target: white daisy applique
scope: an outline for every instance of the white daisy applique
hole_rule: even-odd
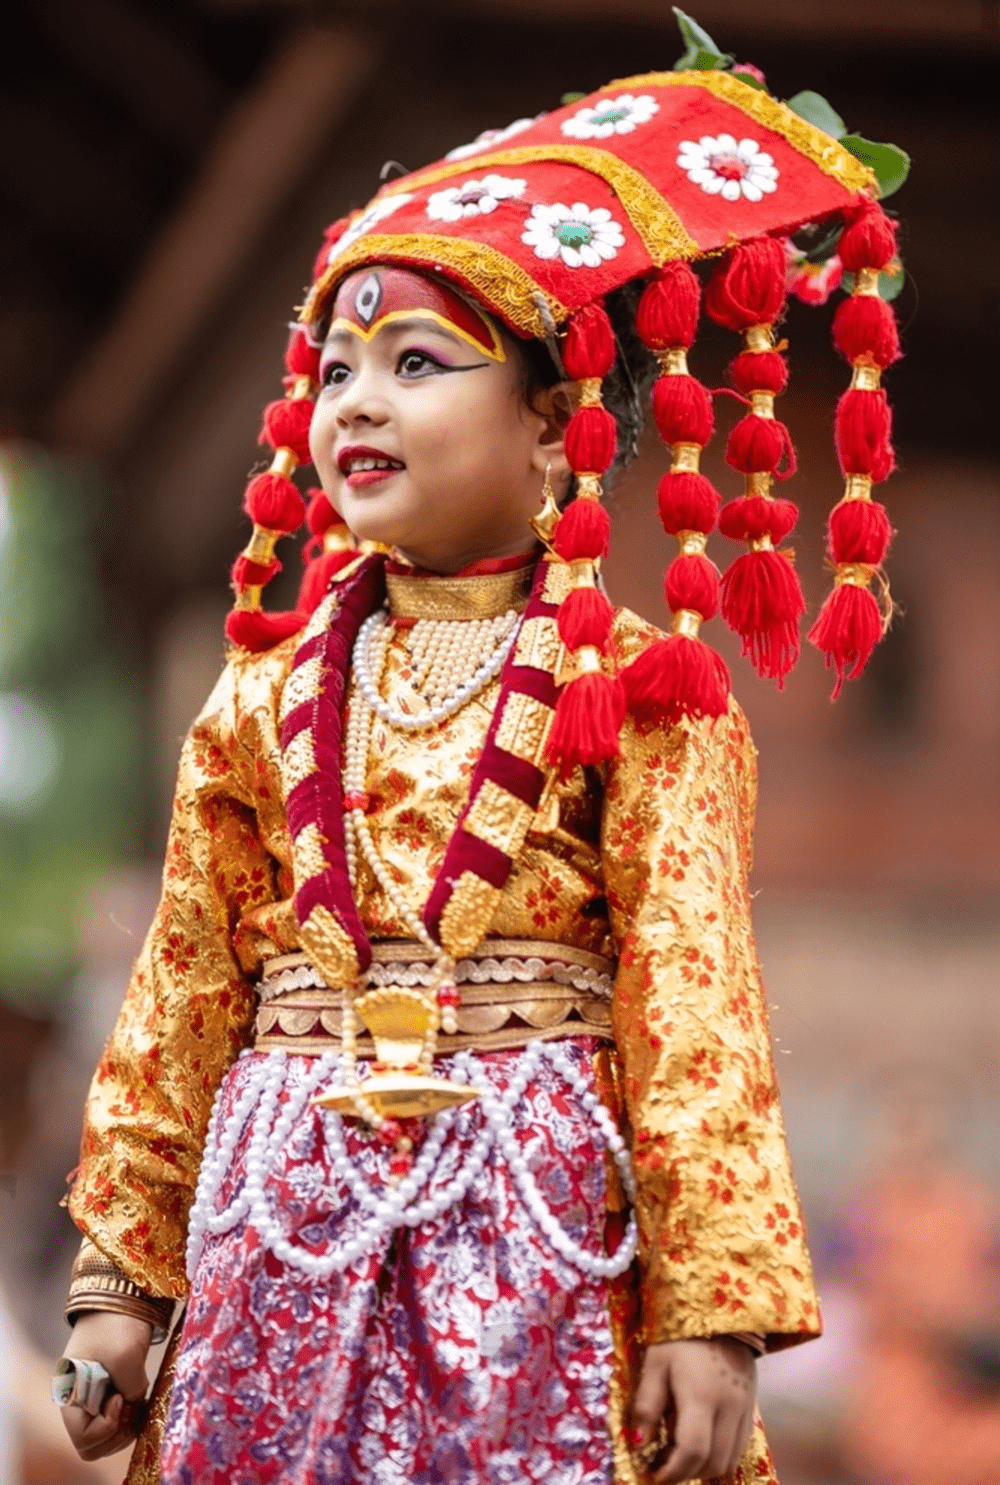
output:
[[[521,197],[528,184],[524,179],[507,178],[492,173],[479,180],[470,180],[459,186],[450,187],[433,193],[427,202],[426,215],[433,220],[454,221],[492,212],[505,200]]]
[[[473,142],[454,148],[443,157],[448,160],[459,160],[498,146],[507,140],[529,129],[545,115],[541,114],[534,118],[519,118],[504,128],[487,129],[479,134]]]
[[[381,198],[373,202],[331,247],[327,261],[332,262],[363,235],[375,227],[413,199],[413,194],[401,193]]]
[[[561,123],[561,132],[566,136],[579,139],[604,138],[631,133],[639,126],[649,121],[659,110],[659,105],[651,95],[634,96],[624,93],[600,99],[596,104],[582,108]]]
[[[725,133],[718,136],[703,136],[698,142],[686,141],[680,142],[677,165],[685,171],[689,179],[707,193],[734,202],[742,198],[752,202],[760,202],[764,195],[776,191],[779,173],[771,155],[761,150],[758,142],[749,137],[737,141],[734,136]]]
[[[602,261],[613,259],[624,244],[623,228],[606,208],[591,208],[579,201],[570,207],[560,203],[533,205],[521,238],[522,242],[532,247],[536,256],[548,260],[560,258],[567,267],[599,267]]]

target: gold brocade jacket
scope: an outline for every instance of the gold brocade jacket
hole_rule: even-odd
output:
[[[772,1349],[818,1333],[819,1320],[799,1205],[790,1170],[749,910],[748,890],[756,780],[755,753],[744,717],[734,703],[727,718],[666,729],[625,722],[620,758],[604,770],[580,770],[547,788],[489,929],[491,936],[557,942],[618,959],[611,1009],[615,1045],[605,1063],[605,1087],[632,1145],[638,1188],[641,1291],[619,1301],[618,1348],[636,1356],[639,1343],[743,1331],[763,1333]],[[153,1295],[184,1295],[186,1226],[214,1095],[227,1069],[250,1039],[256,1006],[254,984],[263,961],[300,948],[292,897],[291,847],[282,792],[279,704],[297,640],[260,655],[234,654],[184,745],[165,865],[162,899],[92,1086],[69,1211],[81,1230],[139,1286]],[[497,682],[432,733],[412,735],[377,727],[367,781],[375,846],[412,903],[424,903],[461,809],[498,694]],[[357,896],[371,938],[408,937],[373,876],[361,865]],[[617,612],[614,641],[620,662],[628,662],[657,632],[627,611]],[[405,646],[398,634],[389,647],[385,695],[413,703]]]

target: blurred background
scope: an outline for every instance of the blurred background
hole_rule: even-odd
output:
[[[76,1153],[82,1097],[154,906],[178,745],[223,660],[228,565],[247,537],[239,502],[263,403],[279,393],[284,334],[326,223],[373,195],[386,159],[413,169],[477,134],[619,76],[671,66],[683,48],[662,0],[285,0],[7,0],[0,70],[0,756],[0,1350],[0,1483],[121,1479],[121,1462],[83,1467],[67,1455],[45,1379],[66,1338],[60,1310],[76,1236],[59,1202]],[[899,533],[889,564],[900,616],[863,678],[830,705],[830,678],[811,649],[780,695],[755,677],[714,623],[762,754],[755,906],[790,1137],[811,1231],[828,1325],[824,1340],[761,1365],[765,1412],[784,1485],[989,1485],[1000,1479],[1000,1315],[996,1301],[1000,991],[1000,543],[995,370],[1000,349],[996,79],[1000,47],[998,0],[692,0],[690,8],[723,48],[761,67],[777,97],[816,89],[865,137],[896,142],[914,157],[911,179],[894,199],[908,281],[897,302],[908,358],[888,375],[901,466],[884,493]],[[793,379],[781,406],[799,447],[797,562],[813,611],[824,593],[823,523],[841,488],[832,448],[832,408],[847,378],[829,343],[831,312],[792,301],[786,322]],[[659,622],[668,543],[655,520],[654,486],[667,458],[653,435],[613,498],[612,597]],[[734,338],[705,325],[691,367],[709,385],[720,385]],[[738,490],[720,455],[736,404],[719,400],[720,432],[705,467],[727,496]],[[299,564],[292,552],[267,596],[274,608],[292,598]]]

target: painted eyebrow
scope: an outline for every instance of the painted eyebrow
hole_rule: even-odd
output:
[[[420,316],[414,316],[409,318],[392,321],[380,334],[395,334],[402,335],[417,332],[421,334],[434,335],[461,351],[477,353],[485,356],[485,351],[471,345],[462,337],[451,332],[435,320]],[[350,343],[356,339],[349,330],[342,329],[331,331],[324,343],[324,348],[332,345]]]

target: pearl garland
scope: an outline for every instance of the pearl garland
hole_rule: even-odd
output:
[[[384,608],[367,618],[360,628],[353,651],[352,664],[357,684],[369,708],[387,724],[398,730],[416,732],[436,726],[453,715],[489,685],[501,671],[514,645],[520,627],[516,614],[509,634],[456,690],[414,716],[383,700],[377,688],[387,645],[390,625]],[[464,655],[457,642],[453,660],[449,658],[449,679],[452,683],[463,670]]]
[[[326,1279],[381,1250],[391,1230],[433,1222],[465,1197],[493,1152],[505,1161],[526,1210],[554,1250],[582,1274],[608,1279],[623,1273],[637,1254],[638,1234],[634,1212],[630,1214],[624,1238],[613,1256],[586,1249],[566,1233],[544,1200],[517,1139],[513,1112],[545,1059],[564,1080],[592,1121],[617,1167],[630,1200],[635,1200],[635,1180],[627,1145],[566,1044],[534,1041],[525,1046],[506,1089],[499,1094],[490,1086],[485,1067],[467,1051],[454,1056],[450,1078],[478,1086],[482,1126],[465,1155],[460,1171],[433,1194],[418,1200],[420,1191],[432,1183],[459,1112],[453,1108],[432,1117],[423,1147],[408,1176],[397,1185],[375,1192],[347,1154],[341,1117],[328,1109],[320,1110],[331,1155],[330,1182],[346,1185],[368,1221],[351,1240],[321,1256],[292,1243],[282,1230],[265,1189],[265,1181],[308,1100],[323,1082],[341,1073],[335,1051],[321,1056],[288,1097],[280,1116],[275,1117],[291,1066],[285,1052],[272,1052],[252,1075],[221,1130],[219,1126],[220,1091],[213,1111],[190,1224],[187,1271],[192,1280],[207,1235],[222,1235],[247,1216],[266,1248],[287,1265],[314,1279]],[[244,1187],[223,1212],[217,1210],[218,1196],[252,1105],[259,1100],[247,1151]]]
[[[493,618],[448,620],[420,618],[409,631],[407,645],[411,659],[414,686],[431,706],[442,703],[464,683],[468,675],[493,658],[494,652],[508,636],[518,621],[517,610],[510,609],[504,614]]]

